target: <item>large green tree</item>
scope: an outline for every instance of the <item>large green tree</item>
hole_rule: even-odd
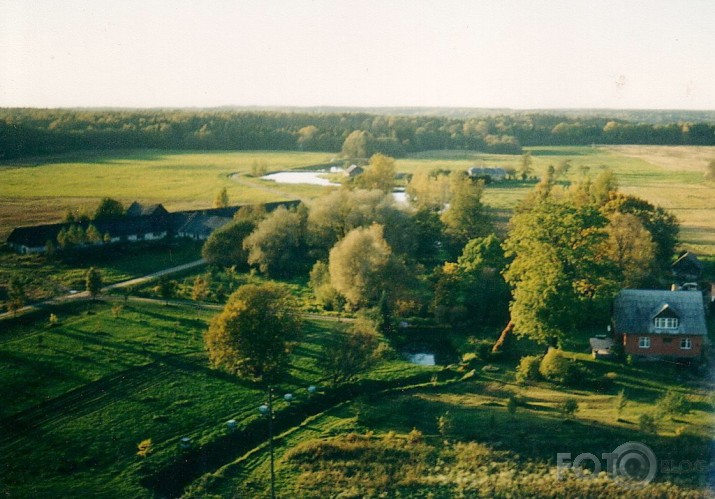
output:
[[[354,184],[361,188],[369,190],[377,189],[386,193],[391,193],[395,184],[395,162],[393,158],[378,153],[373,155],[370,159],[368,164],[362,174],[354,178]]]
[[[252,284],[244,285],[231,295],[222,312],[214,317],[204,337],[210,360],[214,366],[221,367],[245,377],[273,382],[288,368],[290,352],[301,331],[301,323],[296,304],[288,291],[282,286],[271,282],[258,285]]]
[[[121,202],[111,198],[106,197],[102,199],[93,216],[93,220],[110,220],[122,218],[124,215],[124,208]]]
[[[348,331],[334,333],[332,337],[324,346],[322,350],[323,358],[323,365],[333,385],[351,381],[358,375],[370,368],[378,359],[377,351],[379,344],[379,337],[371,322],[364,318],[359,318]]]
[[[357,228],[349,233],[331,249],[329,257],[330,284],[343,296],[352,308],[358,308],[376,303],[383,292],[389,289],[393,289],[397,281],[404,277],[397,272],[397,263],[393,257],[391,248],[383,237],[383,226],[376,224],[366,228]]]
[[[261,272],[273,276],[290,276],[294,275],[303,269],[306,263],[305,226],[305,213],[297,211],[290,211],[282,206],[272,212],[256,226],[255,230],[243,240],[243,248],[248,251],[248,264],[257,266]]]
[[[601,209],[608,217],[615,212],[633,215],[638,218],[642,225],[650,234],[655,245],[655,257],[657,266],[663,269],[668,268],[675,253],[675,249],[678,242],[679,226],[677,218],[667,211],[635,196],[618,193],[614,193]]]
[[[209,263],[226,267],[235,265],[238,268],[244,269],[248,267],[248,252],[243,246],[243,241],[247,237],[255,230],[256,226],[252,220],[246,219],[234,221],[214,231],[205,242],[202,248],[202,257],[206,259]]]
[[[614,264],[603,256],[607,234],[605,230],[607,219],[593,206],[574,206],[568,203],[547,199],[536,203],[529,210],[516,214],[511,221],[509,235],[504,244],[506,256],[513,259],[504,274],[506,280],[513,288],[513,300],[510,307],[511,316],[516,332],[545,343],[556,344],[574,328],[601,323],[608,317],[608,306],[618,287],[618,272]]]
[[[450,176],[451,200],[449,208],[442,214],[441,219],[445,227],[445,232],[461,245],[474,238],[481,237],[491,232],[491,225],[487,211],[482,201],[482,197],[485,183],[481,180],[473,180],[463,172],[453,172]]]
[[[102,276],[100,270],[94,267],[90,267],[86,273],[85,278],[85,286],[86,290],[90,295],[93,301],[95,300],[100,293],[103,285],[103,281]]]

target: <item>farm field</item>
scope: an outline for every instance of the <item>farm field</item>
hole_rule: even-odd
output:
[[[180,152],[168,154],[163,152],[126,152],[79,155],[0,164],[0,238],[6,237],[14,226],[60,221],[68,208],[82,206],[93,209],[102,197],[111,196],[128,203],[136,199],[146,203],[161,202],[170,210],[208,207],[220,188],[227,187],[230,203],[265,202],[293,198],[308,199],[318,196],[326,188],[321,186],[278,184],[246,176],[254,162],[265,162],[268,171],[290,170],[330,162],[334,156],[325,153],[281,152]],[[715,147],[635,146],[599,146],[595,147],[532,147],[534,175],[539,176],[548,166],[569,159],[573,165],[568,180],[578,179],[584,166],[594,175],[605,166],[616,172],[622,192],[637,195],[674,213],[682,223],[681,237],[684,247],[703,255],[715,256],[715,220],[712,203],[715,198],[715,183],[703,181],[705,165],[715,157]],[[397,160],[397,170],[409,173],[437,168],[464,169],[474,165],[517,167],[521,156],[485,154],[463,151],[432,151]],[[486,192],[484,201],[504,214],[509,212],[533,185],[508,183],[490,185]],[[232,180],[231,173],[240,173]]]

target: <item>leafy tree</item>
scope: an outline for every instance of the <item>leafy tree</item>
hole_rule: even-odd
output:
[[[507,410],[512,417],[516,414],[518,407],[518,402],[517,398],[513,395],[510,395],[507,401]]]
[[[606,228],[608,236],[604,250],[604,256],[616,264],[622,274],[622,282],[625,287],[638,288],[648,277],[655,264],[655,253],[656,249],[650,234],[643,226],[639,219],[634,215],[616,212],[610,215],[609,223]]]
[[[243,240],[243,247],[248,253],[248,264],[257,266],[261,272],[272,276],[289,276],[294,275],[304,268],[306,248],[305,237],[305,217],[303,213],[288,210],[283,205],[271,213],[257,225],[254,231]]]
[[[301,323],[296,304],[288,291],[282,286],[272,283],[265,283],[258,285],[252,284],[244,285],[231,295],[222,312],[214,317],[205,335],[205,342],[211,363],[217,367],[221,367],[245,377],[273,382],[288,368],[290,352],[301,331]]]
[[[463,172],[453,172],[450,176],[451,198],[450,207],[442,214],[441,219],[445,227],[445,233],[452,237],[462,245],[471,239],[485,235],[491,232],[491,226],[487,212],[481,200],[484,189],[484,182],[480,180],[475,181],[471,179]]]
[[[268,172],[268,166],[265,160],[254,160],[251,165],[251,171],[250,175],[253,177],[260,177],[265,176]]]
[[[229,199],[227,189],[226,187],[223,187],[217,194],[213,202],[213,208],[224,208],[229,206]]]
[[[314,265],[310,273],[309,284],[316,298],[321,305],[328,310],[332,310],[340,308],[345,303],[341,296],[330,283],[330,274],[328,264],[323,261],[317,261]]]
[[[256,229],[256,225],[253,221],[246,219],[234,221],[214,231],[205,242],[202,248],[202,256],[207,262],[225,267],[235,265],[239,268],[247,268],[248,252],[243,246],[243,241]]]
[[[390,272],[395,269],[396,263],[392,256],[392,250],[383,237],[383,229],[381,225],[374,224],[368,228],[356,228],[349,233],[331,249],[329,257],[330,283],[345,299],[352,308],[357,308],[375,303],[382,293],[394,285],[394,277],[401,274]]]
[[[356,321],[348,332],[335,332],[332,339],[323,348],[323,358],[324,368],[333,385],[351,381],[358,375],[364,372],[377,362],[378,356],[377,351],[379,344],[378,336],[371,323],[363,318]]]
[[[672,416],[689,414],[690,410],[690,405],[686,397],[681,393],[669,389],[658,401],[657,405],[658,411],[658,416],[662,417],[666,415]]]
[[[308,239],[319,260],[325,258],[332,247],[352,230],[359,227],[368,227],[375,222],[384,226],[384,237],[396,252],[404,253],[413,252],[416,247],[417,230],[408,214],[396,207],[392,196],[379,190],[356,189],[352,191],[340,190],[334,191],[313,201],[310,206],[307,223]]]
[[[437,212],[443,210],[446,205],[450,202],[451,195],[449,174],[444,172],[439,172],[432,174],[427,172],[419,171],[414,174],[410,180],[406,188],[406,192],[412,204],[420,210],[427,210]]]
[[[347,136],[342,146],[342,154],[344,157],[357,159],[366,158],[368,157],[368,139],[369,135],[365,131],[355,130]]]
[[[144,458],[151,454],[154,451],[152,439],[145,439],[140,442],[137,446],[137,456]]]
[[[8,311],[12,313],[15,318],[18,311],[26,304],[27,297],[24,285],[20,279],[16,276],[14,276],[9,280],[8,291],[8,300],[7,305]]]
[[[579,405],[576,399],[569,397],[564,400],[560,405],[559,410],[565,417],[569,417],[574,415],[579,409]]]
[[[206,299],[208,295],[209,291],[209,283],[208,279],[202,276],[197,276],[194,280],[192,288],[192,292],[191,296],[193,301],[202,301]]]
[[[86,228],[85,236],[87,243],[93,244],[97,244],[102,242],[103,240],[102,236],[98,229],[92,223]]]
[[[675,216],[665,210],[635,196],[616,193],[612,195],[609,201],[600,210],[609,216],[615,212],[634,215],[638,218],[643,226],[650,234],[655,245],[655,259],[659,268],[668,268],[675,251],[678,239],[679,224]]]
[[[161,276],[158,281],[156,288],[156,290],[161,297],[165,300],[165,305],[168,305],[168,301],[175,296],[178,285],[176,281],[169,279],[168,276]]]
[[[395,162],[393,158],[380,154],[374,154],[371,158],[363,173],[354,179],[354,184],[361,188],[369,190],[380,190],[386,193],[391,193],[395,184]]]
[[[621,416],[628,402],[628,400],[624,390],[620,390],[615,399],[614,400],[614,407],[616,411],[617,417]]]
[[[124,217],[125,211],[121,202],[111,198],[105,197],[101,201],[94,214],[92,219],[97,221],[102,220],[115,220]]]
[[[532,163],[533,165],[533,159],[530,151],[523,153],[522,155],[518,171],[520,177],[522,181],[526,181],[533,172]]]
[[[610,302],[618,288],[617,270],[612,263],[602,258],[604,243],[607,237],[605,230],[606,218],[597,210],[590,206],[576,207],[569,204],[543,200],[528,210],[517,214],[512,218],[509,235],[504,244],[506,256],[513,259],[504,274],[506,281],[513,287],[513,300],[510,307],[511,316],[516,332],[541,342],[556,344],[573,328],[588,324],[607,316]]]
[[[99,270],[91,266],[86,273],[85,278],[85,289],[90,295],[93,301],[95,301],[97,297],[101,292],[103,285],[103,281],[101,273]]]

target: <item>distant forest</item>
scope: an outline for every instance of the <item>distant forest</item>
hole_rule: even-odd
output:
[[[550,145],[632,144],[676,145],[715,145],[715,113],[694,111],[618,111],[578,110],[523,112],[507,110],[391,108],[374,108],[370,113],[328,108],[310,110],[294,108],[235,109],[223,108],[210,110],[18,109],[0,109],[0,159],[12,159],[50,154],[90,150],[125,149],[200,150],[292,150],[341,152],[346,142],[361,142],[359,150],[367,155],[379,152],[395,157],[427,150],[471,150],[493,153],[520,154],[523,146]]]

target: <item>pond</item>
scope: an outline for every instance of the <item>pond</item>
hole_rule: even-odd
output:
[[[289,184],[306,184],[326,186],[340,186],[341,184],[333,182],[323,177],[328,172],[322,171],[287,171],[272,173],[261,177],[261,179],[274,181],[278,183]]]
[[[404,337],[401,345],[398,350],[402,357],[409,362],[414,364],[427,366],[442,365],[448,365],[459,361],[460,357],[450,339],[446,336],[444,331],[426,330],[415,329],[408,332],[406,337]]]
[[[329,172],[323,170],[317,171],[288,171],[272,173],[262,177],[260,179],[274,181],[277,183],[290,184],[305,184],[325,186],[340,186],[341,184],[330,181],[322,176]],[[403,188],[398,188],[393,192],[393,196],[397,204],[408,205],[408,199]],[[332,169],[330,173],[336,173]]]

